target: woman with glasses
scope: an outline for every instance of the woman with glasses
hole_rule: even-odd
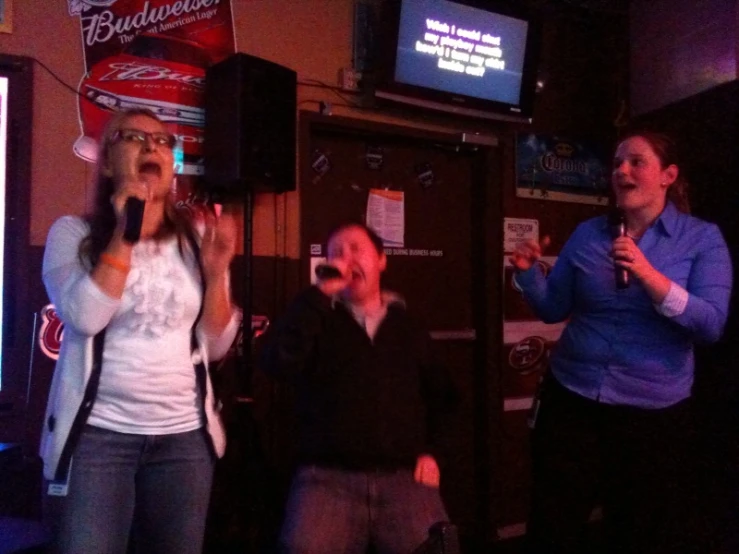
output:
[[[66,216],[56,221],[49,232],[43,262],[43,283],[64,324],[63,343],[52,382],[41,443],[45,477],[49,480],[45,495],[52,517],[57,551],[65,553],[95,552],[126,553],[130,536],[139,551],[180,554],[201,552],[215,457],[224,453],[225,440],[207,371],[207,363],[226,354],[236,334],[239,314],[230,301],[228,270],[235,251],[236,224],[231,214],[209,218],[201,235],[174,205],[172,192],[175,138],[151,111],[138,109],[115,113],[101,139],[98,159],[96,200],[92,212],[83,218]],[[143,210],[130,233],[132,210],[143,201]]]

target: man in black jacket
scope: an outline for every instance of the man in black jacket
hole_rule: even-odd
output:
[[[440,477],[434,431],[443,412],[453,404],[453,391],[443,370],[429,361],[429,335],[408,314],[399,297],[381,290],[380,277],[388,264],[380,238],[364,225],[351,223],[339,227],[328,236],[327,265],[337,271],[320,272],[317,284],[299,295],[265,341],[263,366],[268,373],[293,381],[297,393],[298,447],[299,466],[292,484],[280,539],[282,551],[292,554],[364,553],[369,544],[374,544],[378,554],[407,554],[423,542],[432,523],[448,519],[439,494]]]

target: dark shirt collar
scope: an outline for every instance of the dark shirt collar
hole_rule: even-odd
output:
[[[394,306],[402,308],[407,307],[404,298],[399,294],[395,292],[387,290],[382,290],[381,293],[382,308],[386,309]],[[353,307],[340,296],[337,294],[331,297],[331,304],[332,308],[336,306],[336,304],[341,304],[350,311],[354,312],[357,309]]]

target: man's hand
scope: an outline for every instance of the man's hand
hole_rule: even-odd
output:
[[[423,454],[418,457],[414,473],[414,480],[418,483],[435,488],[439,488],[440,478],[440,470],[434,458],[431,455]]]

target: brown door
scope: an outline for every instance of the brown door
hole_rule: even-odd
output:
[[[465,535],[479,535],[482,530],[494,529],[491,505],[491,446],[495,441],[492,422],[497,412],[495,365],[487,360],[497,360],[499,299],[497,281],[503,270],[494,265],[500,263],[499,217],[500,195],[491,193],[489,179],[491,164],[496,160],[495,148],[466,144],[456,136],[302,113],[300,198],[301,206],[301,276],[305,285],[310,281],[312,257],[323,255],[321,248],[329,231],[337,224],[349,220],[365,221],[370,190],[402,191],[404,222],[403,245],[387,246],[388,268],[383,278],[383,286],[404,296],[409,310],[424,320],[433,337],[434,356],[448,366],[463,400],[443,436],[448,464],[444,469],[442,491],[451,518]]]

